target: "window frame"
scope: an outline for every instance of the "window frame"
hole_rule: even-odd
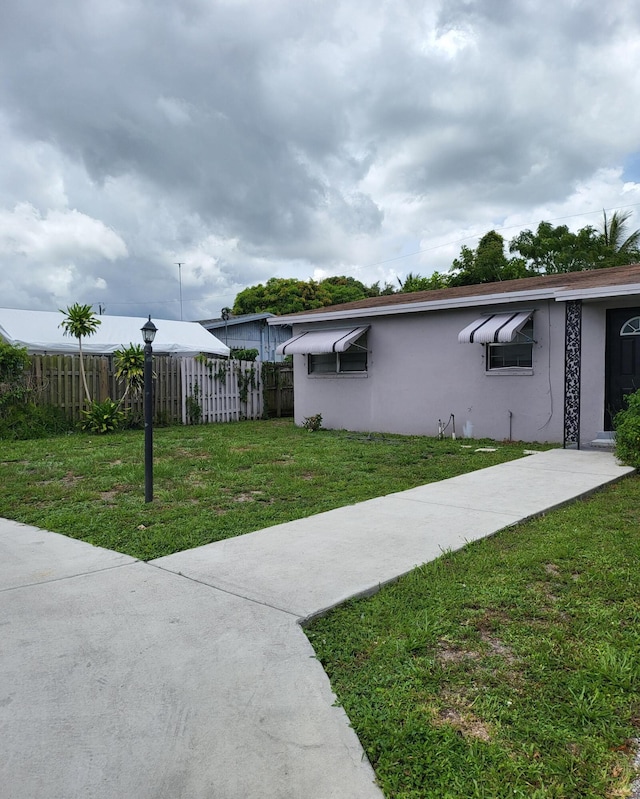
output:
[[[315,378],[334,377],[366,377],[369,369],[368,349],[366,345],[366,333],[343,352],[334,352],[317,354],[307,353],[307,376]],[[360,355],[361,368],[348,368],[348,363],[358,360],[344,356],[353,356]],[[323,364],[331,368],[318,369],[314,368],[314,364],[319,365]],[[358,343],[364,340],[364,344]]]
[[[628,319],[621,327],[620,331],[620,335],[625,337],[630,336],[640,336],[640,316],[635,316]],[[627,331],[625,331],[628,325],[630,329]],[[635,328],[631,326],[636,323]]]
[[[485,366],[487,374],[533,374],[533,346],[535,342],[533,335],[534,331],[533,322],[532,316],[510,342],[498,343],[486,343]],[[525,347],[527,348],[524,355],[518,354],[515,359],[517,363],[505,363],[509,352],[520,350]],[[493,365],[494,359],[500,352],[502,356],[502,363]]]

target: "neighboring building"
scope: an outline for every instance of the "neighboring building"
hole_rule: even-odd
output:
[[[258,359],[262,361],[282,361],[284,356],[276,354],[277,347],[292,336],[292,329],[290,324],[280,325],[279,321],[275,321],[273,326],[268,325],[268,319],[279,320],[273,313],[260,313],[231,316],[227,319],[221,318],[201,320],[200,324],[221,340],[231,349],[258,349]]]
[[[624,403],[624,396],[640,387],[640,264],[621,267],[379,297],[278,317],[278,321],[293,325],[293,337],[277,350],[294,356],[295,423],[320,412],[325,428],[432,435],[453,415],[458,436],[561,443],[579,446],[612,429],[612,419]]]
[[[72,336],[65,335],[61,324],[65,318],[62,312],[30,311],[11,309],[0,309],[0,338],[11,344],[26,347],[30,354],[74,354],[78,352],[78,340]],[[153,345],[154,354],[195,355],[201,353],[218,356],[229,356],[229,348],[215,337],[203,330],[199,323],[157,319],[152,319],[158,330]],[[109,354],[121,347],[136,344],[143,346],[141,329],[147,319],[142,317],[99,316],[100,323],[94,335],[82,338],[83,353],[96,355]]]

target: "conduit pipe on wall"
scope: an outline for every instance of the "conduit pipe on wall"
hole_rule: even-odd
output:
[[[452,440],[456,440],[455,422],[455,418],[454,414],[450,414],[449,420],[447,422],[445,426],[440,418],[438,421],[438,439],[442,440],[446,431],[451,424],[452,428],[452,432],[451,436]]]

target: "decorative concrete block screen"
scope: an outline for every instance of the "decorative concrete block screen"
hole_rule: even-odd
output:
[[[262,418],[263,412],[262,384],[260,363],[221,359],[211,359],[200,356],[195,358],[181,358],[183,404],[182,411],[183,424],[196,423],[224,422]]]

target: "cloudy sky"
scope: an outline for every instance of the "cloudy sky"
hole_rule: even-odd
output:
[[[214,318],[244,288],[274,276],[307,279],[347,273],[368,284],[447,269],[463,243],[472,247],[487,230],[499,228],[506,240],[545,219],[574,228],[601,224],[602,208],[631,210],[633,228],[640,227],[640,4],[635,0],[272,0],[2,0],[0,18],[0,307],[55,310],[76,301],[106,307],[106,313],[180,319],[180,277],[183,319]]]

